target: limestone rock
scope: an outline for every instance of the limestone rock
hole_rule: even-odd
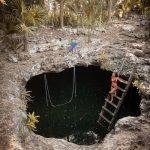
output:
[[[125,25],[121,28],[125,31],[128,32],[133,32],[135,29],[135,27],[131,25]]]
[[[144,48],[145,42],[142,43],[132,43],[132,47],[138,49],[142,49],[143,46]]]
[[[144,54],[142,50],[136,50],[134,53],[135,56],[140,57],[144,57]]]
[[[15,63],[19,62],[18,61],[18,58],[15,56],[11,54],[9,54],[9,58],[8,58],[10,62]]]
[[[119,131],[123,130],[121,129],[130,130],[140,130],[140,122],[134,117],[129,117],[131,116],[127,117],[126,117],[119,120],[116,125],[116,132]]]

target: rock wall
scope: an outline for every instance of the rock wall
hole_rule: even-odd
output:
[[[28,50],[17,53],[12,51],[1,51],[0,60],[0,149],[5,150],[13,149],[22,150],[26,149],[45,150],[122,150],[137,149],[148,150],[150,146],[150,103],[149,99],[150,95],[150,58],[149,60],[150,52],[149,40],[145,41],[145,30],[146,22],[144,25],[138,16],[127,21],[125,20],[119,21],[115,20],[111,25],[104,28],[98,28],[92,31],[90,43],[88,40],[87,29],[79,29],[78,33],[75,29],[71,29],[55,30],[47,28],[35,30],[35,35],[28,38]],[[114,129],[107,135],[102,143],[89,146],[80,146],[61,139],[45,138],[30,132],[29,131],[26,125],[27,114],[23,107],[25,104],[20,98],[20,91],[24,88],[27,81],[33,76],[46,72],[59,72],[67,68],[73,67],[75,65],[80,65],[84,66],[93,65],[99,65],[99,57],[103,52],[108,54],[108,59],[112,64],[110,70],[119,72],[121,65],[125,57],[127,60],[127,64],[122,73],[125,75],[129,74],[133,64],[137,64],[137,73],[144,87],[140,92],[142,97],[142,100],[140,106],[142,114],[138,117],[127,117],[119,120],[116,124]],[[73,52],[68,51],[69,42],[71,38],[75,38],[78,44],[77,49]]]

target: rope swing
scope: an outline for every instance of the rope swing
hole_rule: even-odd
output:
[[[75,95],[75,98],[77,96],[76,93],[76,72],[75,67],[74,65],[73,72],[73,76],[72,87],[72,91],[71,98],[69,100],[62,104],[55,105],[52,101],[49,90],[47,79],[46,74],[44,74],[44,79],[45,91],[46,105],[49,106],[49,102],[51,106],[55,108],[56,107],[58,107],[66,105],[72,102],[72,101]]]

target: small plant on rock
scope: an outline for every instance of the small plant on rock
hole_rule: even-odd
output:
[[[35,114],[33,111],[32,114],[30,113],[26,116],[28,117],[27,120],[27,125],[30,131],[36,131],[36,127],[35,124],[39,122],[37,118],[39,118],[39,116],[35,116]]]
[[[99,57],[99,62],[101,66],[102,69],[106,70],[110,70],[112,66],[112,63],[111,63],[107,54],[108,53],[102,52]]]
[[[31,97],[32,98],[30,93],[32,92],[30,91],[25,90],[27,89],[23,89],[20,93],[20,98],[25,101],[31,101]]]
[[[139,81],[141,80],[135,79],[132,83],[134,87],[135,87],[140,90],[144,90],[145,88],[145,86],[143,85],[144,84]]]

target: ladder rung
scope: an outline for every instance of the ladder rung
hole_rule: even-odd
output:
[[[129,83],[129,82],[119,77],[123,82],[119,81],[119,78],[118,81],[125,84],[130,84]],[[127,82],[128,83],[126,83],[126,82]]]
[[[102,125],[101,126],[106,128],[106,126],[105,126],[101,123],[100,122],[99,120],[97,121],[99,125]]]
[[[119,100],[123,99],[121,98],[116,95],[113,96]]]
[[[114,116],[114,113],[113,113],[109,110],[103,106],[102,108],[106,111],[113,116]]]
[[[112,122],[109,120],[101,114],[100,113],[100,117],[104,119],[107,123],[108,123]]]
[[[117,105],[116,105],[107,99],[104,100],[114,107],[117,108]]]
[[[118,86],[117,89],[118,89],[123,92],[125,92],[127,91],[123,89]]]

